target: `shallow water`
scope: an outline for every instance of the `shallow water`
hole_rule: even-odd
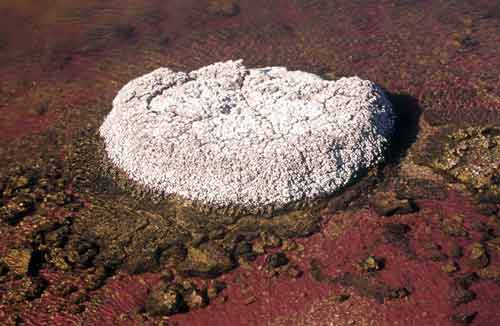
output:
[[[439,123],[449,122],[470,123],[498,123],[500,98],[499,76],[500,6],[494,1],[329,1],[315,0],[239,1],[239,15],[231,17],[212,14],[210,1],[141,1],[137,0],[121,1],[5,1],[0,2],[0,75],[0,127],[2,144],[19,136],[46,129],[57,119],[75,119],[78,123],[107,112],[114,94],[126,81],[160,66],[189,70],[217,61],[233,58],[243,58],[248,66],[282,65],[318,73],[333,72],[329,76],[357,75],[374,80],[393,93],[406,93],[418,99],[430,120]]]

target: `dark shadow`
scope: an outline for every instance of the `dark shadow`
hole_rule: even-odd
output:
[[[397,163],[406,155],[408,150],[416,140],[419,132],[419,122],[422,111],[416,98],[407,94],[401,93],[391,93],[386,91],[386,93],[393,106],[394,111],[396,115],[395,127],[386,161],[388,164]]]
[[[30,276],[38,276],[38,272],[44,262],[44,257],[42,252],[38,250],[34,250],[36,251],[33,251],[31,259],[28,266],[28,270],[27,274]]]

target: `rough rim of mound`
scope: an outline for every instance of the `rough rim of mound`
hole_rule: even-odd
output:
[[[188,73],[161,68],[131,81],[120,90],[113,102],[113,107],[99,130],[109,159],[118,168],[124,171],[132,181],[162,196],[178,196],[214,207],[236,206],[250,208],[269,206],[279,208],[295,202],[310,201],[327,196],[343,188],[367,169],[383,160],[383,154],[394,125],[392,106],[382,90],[372,82],[358,77],[341,78],[336,81],[328,81],[309,73],[298,71],[288,71],[285,67],[246,68],[240,60],[213,64]]]

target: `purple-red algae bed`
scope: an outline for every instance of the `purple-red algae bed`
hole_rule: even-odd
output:
[[[110,108],[111,99],[126,81],[162,65],[185,71],[226,59],[243,58],[247,66],[282,65],[321,74],[330,79],[355,74],[381,84],[393,97],[409,96],[398,108],[418,132],[409,142],[415,143],[389,168],[395,171],[429,148],[423,144],[433,140],[433,133],[471,126],[500,125],[500,6],[491,1],[339,1],[305,0],[283,1],[130,1],[125,4],[115,0],[49,4],[46,0],[32,4],[22,1],[0,4],[0,156],[0,167],[19,164],[43,151],[60,153],[64,167],[75,155],[71,151],[81,129],[97,127]],[[322,210],[320,231],[302,239],[283,239],[283,244],[216,278],[226,286],[207,306],[165,317],[150,316],[144,309],[150,292],[165,282],[162,270],[131,275],[120,270],[95,280],[100,268],[78,256],[69,267],[59,260],[58,250],[43,249],[48,233],[39,240],[29,235],[40,226],[38,217],[29,215],[13,225],[0,221],[0,257],[7,256],[10,249],[37,245],[35,252],[47,250],[49,259],[34,273],[23,277],[5,275],[0,263],[0,324],[13,325],[434,325],[500,325],[500,255],[498,203],[489,204],[490,211],[483,212],[474,191],[441,174],[428,177],[422,166],[412,171],[387,173],[386,178],[431,180],[442,187],[421,198],[414,197],[418,210],[382,217],[373,208],[371,191],[361,193],[362,207]],[[57,233],[81,213],[72,206],[81,196],[66,183],[62,206],[57,204],[62,191],[58,185],[42,205],[43,223],[58,225]],[[290,261],[282,267],[268,268],[268,255],[282,251]],[[175,275],[175,282],[193,281],[197,288],[209,287],[215,281]],[[239,9],[233,12],[223,3],[236,3]],[[93,203],[86,203],[81,212],[92,208]],[[420,115],[420,122],[407,118]]]
[[[449,239],[442,231],[439,219],[440,214],[459,214],[467,217],[464,221],[464,228],[471,233],[471,238],[460,243],[464,248],[481,236],[475,232],[472,224],[488,220],[476,212],[470,202],[460,194],[452,192],[446,201],[427,200],[421,203],[421,210],[417,213],[383,219],[370,210],[349,214],[347,219],[333,215],[324,227],[324,231],[304,239],[292,240],[291,250],[287,254],[292,264],[305,273],[299,278],[290,277],[285,269],[276,275],[266,270],[263,255],[247,266],[243,266],[219,278],[228,285],[222,297],[215,299],[208,307],[163,319],[151,318],[144,319],[138,314],[146,299],[149,290],[161,282],[158,274],[150,273],[134,276],[119,274],[108,280],[105,286],[88,294],[93,299],[86,303],[86,310],[78,315],[58,310],[68,302],[53,294],[51,290],[63,281],[70,282],[76,287],[81,286],[78,275],[71,276],[43,269],[40,274],[48,283],[48,294],[33,302],[30,309],[21,313],[21,317],[28,325],[43,325],[48,323],[56,325],[80,324],[125,325],[156,324],[163,320],[167,325],[287,325],[291,324],[314,325],[342,324],[351,320],[361,325],[444,325],[450,323],[450,317],[453,313],[480,311],[474,322],[480,325],[495,325],[500,322],[500,315],[496,309],[500,293],[498,285],[488,281],[482,281],[472,285],[471,289],[477,297],[474,301],[458,307],[453,304],[449,298],[455,279],[441,269],[446,261],[423,258],[427,251],[434,250],[428,244],[439,244],[444,253],[450,253]],[[330,281],[347,273],[356,274],[380,284],[395,288],[406,287],[411,294],[401,299],[379,302],[378,294],[363,285],[343,286]],[[401,243],[386,243],[382,230],[387,223],[404,223],[410,227],[411,241],[408,247]],[[360,274],[357,264],[370,255],[385,258],[386,262],[383,269],[370,276]],[[312,259],[320,267],[325,280],[319,280],[313,275],[311,264]],[[491,268],[499,268],[498,253],[493,252]],[[457,272],[456,278],[469,273],[461,258],[457,260],[465,269]],[[345,302],[336,300],[341,295],[350,296]]]
[[[326,1],[239,1],[239,14],[231,17],[215,15],[207,9],[209,1],[156,1],[147,3],[135,0],[126,6],[117,1],[76,3],[34,6],[18,1],[2,5],[0,69],[2,76],[0,103],[3,112],[0,122],[3,142],[26,133],[41,131],[49,126],[49,119],[39,120],[38,113],[59,119],[73,115],[95,114],[90,108],[98,106],[105,110],[119,87],[129,80],[158,66],[166,66],[187,70],[232,58],[243,58],[248,65],[283,65],[315,72],[332,72],[338,76],[356,74],[379,83],[392,92],[411,94],[424,104],[431,123],[493,123],[498,120],[499,93],[498,66],[498,20],[500,9],[489,1],[445,1],[441,3],[408,1],[357,2],[341,1],[333,3]],[[17,128],[28,123],[30,128]],[[26,23],[19,29],[20,19]]]

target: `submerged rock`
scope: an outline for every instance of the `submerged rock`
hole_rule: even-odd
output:
[[[277,268],[285,265],[288,264],[289,260],[287,256],[283,253],[282,252],[278,252],[273,254],[272,254],[267,257],[265,262],[267,267],[270,269]]]
[[[206,291],[201,291],[195,288],[190,288],[185,291],[184,295],[184,299],[188,308],[191,310],[205,307],[208,303],[208,297]]]
[[[391,193],[380,192],[376,194],[372,200],[372,205],[376,213],[382,216],[389,216],[397,214],[407,214],[412,213],[418,211],[418,207],[412,199],[398,199],[395,194]]]
[[[297,202],[308,201],[334,193],[351,182],[365,170],[383,159],[383,153],[393,127],[392,107],[383,91],[372,82],[355,77],[326,81],[313,74],[276,67],[247,69],[240,60],[214,64],[188,73],[161,68],[134,80],[125,85],[113,101],[113,108],[100,128],[100,134],[104,141],[108,158],[134,182],[152,192],[166,196],[175,195],[216,207],[241,207],[256,209],[267,206],[278,208]]]
[[[381,258],[376,257],[372,256],[369,256],[369,257],[362,261],[360,265],[361,269],[362,270],[366,272],[373,272],[378,271],[382,269],[384,265],[384,260]]]
[[[0,207],[0,220],[10,224],[14,224],[33,211],[35,206],[35,201],[31,196],[25,195],[20,195],[15,197],[7,203],[4,207]]]
[[[35,278],[27,277],[22,279],[12,288],[6,293],[3,299],[7,302],[14,303],[18,303],[22,302],[26,300],[31,301],[40,297],[46,288],[48,283],[41,278]]]
[[[10,271],[11,271],[17,275],[25,275],[29,273],[30,267],[32,263],[33,251],[32,249],[24,248],[19,249],[9,249],[3,258],[3,260],[8,267]]]
[[[485,211],[492,215],[500,211],[498,204],[500,198],[500,128],[496,127],[483,127],[479,128],[473,128],[461,129],[451,133],[445,137],[443,142],[438,142],[434,146],[438,148],[431,150],[434,156],[427,160],[430,166],[449,175],[458,181],[463,183],[475,192]]]
[[[177,270],[184,275],[192,276],[211,277],[215,277],[235,267],[235,262],[222,248],[214,244],[213,245],[203,244],[197,248],[193,247],[189,247],[187,256],[185,260],[177,266]]]
[[[485,247],[483,244],[476,242],[477,243],[473,243],[467,248],[468,250],[469,255],[468,256],[468,260],[469,264],[473,267],[480,268],[486,267],[487,266],[489,262],[489,258]]]
[[[149,295],[146,301],[145,308],[146,312],[152,315],[161,315],[166,316],[174,314],[180,311],[184,304],[183,297],[177,289],[166,286],[161,286],[158,288],[153,290]]]
[[[450,315],[450,320],[454,322],[458,325],[467,325],[471,324],[477,315],[479,313],[475,312],[467,312],[463,313],[456,313],[451,316]]]
[[[212,14],[220,16],[224,16],[229,17],[238,15],[240,9],[238,3],[234,0],[210,0],[208,6],[208,11]]]

